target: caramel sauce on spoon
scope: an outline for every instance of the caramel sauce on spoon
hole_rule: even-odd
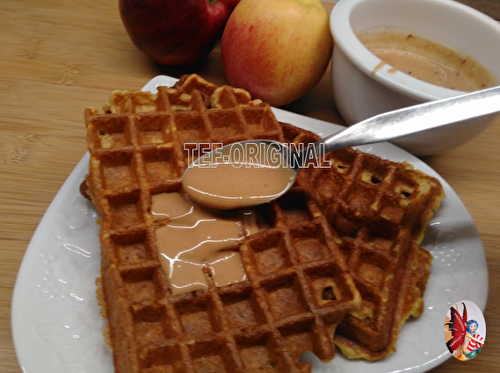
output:
[[[256,205],[268,202],[275,199],[286,192],[296,178],[296,171],[287,164],[281,149],[268,143],[260,142],[240,142],[218,149],[200,158],[189,167],[184,174],[182,182],[184,189],[193,201],[212,208],[225,210]]]

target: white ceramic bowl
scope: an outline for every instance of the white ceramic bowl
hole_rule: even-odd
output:
[[[470,55],[484,66],[500,81],[500,23],[474,9],[452,0],[340,0],[331,11],[330,26],[335,42],[332,63],[332,76],[334,97],[336,105],[347,124],[353,124],[380,113],[423,102],[454,96],[463,92],[440,87],[417,79],[400,72],[389,71],[392,66],[385,65],[376,72],[372,73],[381,62],[379,58],[370,52],[357,38],[356,33],[367,31],[373,29],[385,29],[411,33],[446,46],[463,55]],[[392,142],[416,155],[430,155],[445,152],[466,143],[498,119],[499,115],[489,115],[442,128],[404,137]]]

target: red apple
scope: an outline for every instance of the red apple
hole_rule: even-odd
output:
[[[231,13],[240,0],[119,0],[120,14],[125,27],[134,44],[148,57],[155,62],[172,66],[188,65],[209,54],[213,49],[218,40]]]
[[[332,52],[333,39],[329,27],[329,17],[320,0],[242,0],[233,11],[224,30],[221,42],[221,53],[224,70],[229,83],[233,86],[242,88],[250,92],[253,97],[262,99],[274,106],[282,106],[300,98],[317,84],[326,71]]]

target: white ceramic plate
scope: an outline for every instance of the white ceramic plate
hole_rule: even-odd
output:
[[[113,373],[112,359],[101,335],[104,326],[95,297],[95,279],[98,275],[100,264],[100,251],[96,221],[97,215],[91,204],[79,195],[79,186],[88,169],[89,157],[87,153],[70,175],[47,210],[34,235],[25,254],[16,282],[12,304],[12,329],[17,356],[24,373]],[[338,354],[330,364],[323,364],[310,354],[305,354],[304,359],[312,361],[314,373],[369,372],[423,372],[439,364],[451,356],[444,343],[443,324],[448,309],[459,300],[470,300],[484,310],[488,292],[488,273],[482,244],[470,215],[456,194],[446,182],[423,162],[406,152],[388,143],[361,147],[361,149],[395,161],[408,161],[421,170],[441,180],[447,196],[438,213],[429,225],[424,245],[435,257],[425,296],[425,311],[419,319],[408,322],[401,331],[396,353],[381,362],[349,361]],[[278,119],[312,131],[323,136],[338,130],[342,127],[277,109],[275,113]],[[154,91],[158,85],[172,85],[175,79],[159,75],[142,89]]]

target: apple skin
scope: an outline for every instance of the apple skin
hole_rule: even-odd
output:
[[[233,11],[225,27],[221,42],[221,52],[224,71],[230,85],[248,90],[253,97],[261,99],[274,106],[282,106],[300,98],[317,84],[326,71],[332,54],[333,42],[329,27],[329,16],[319,0],[242,0]]]
[[[179,66],[190,65],[211,52],[220,38],[225,25],[231,13],[240,0],[119,0],[119,9],[122,21],[133,43],[149,58],[155,62],[171,66]]]

